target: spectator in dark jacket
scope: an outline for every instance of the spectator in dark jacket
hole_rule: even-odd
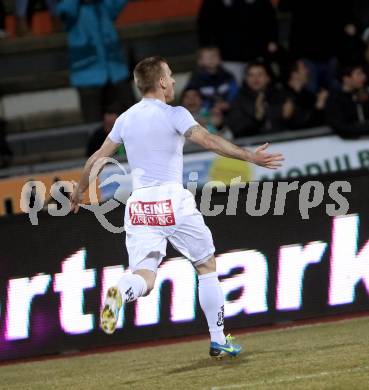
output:
[[[290,50],[296,59],[303,59],[305,63],[309,68],[311,73],[308,88],[314,93],[318,92],[321,87],[329,89],[334,85],[334,59],[338,56],[347,57],[347,49],[350,45],[351,39],[356,35],[356,31],[353,21],[353,13],[351,0],[342,0],[338,1],[332,0],[281,0],[280,5],[281,10],[290,11],[291,15],[290,42]]]
[[[222,136],[227,139],[232,138],[232,134],[229,129],[225,125],[224,116],[220,110],[216,108],[210,110],[203,106],[202,98],[200,92],[194,89],[185,89],[182,94],[181,99],[181,105],[186,108],[192,114],[196,121],[206,128],[210,133],[214,134],[218,134]]]
[[[192,74],[186,89],[194,89],[200,91],[204,107],[209,110],[215,106],[223,112],[227,112],[230,108],[230,104],[234,99],[238,91],[238,87],[235,79],[232,74],[228,72],[222,67],[219,49],[215,47],[207,47],[199,50],[198,61],[198,67]]]
[[[213,45],[219,47],[226,69],[230,70],[235,76],[239,84],[241,84],[244,72],[244,67],[246,63],[260,57],[264,57],[267,51],[272,52],[277,51],[278,33],[278,28],[275,10],[272,5],[270,0],[204,0],[201,7],[198,19],[198,30],[200,47]]]
[[[8,166],[10,162],[13,155],[13,153],[10,148],[7,142],[6,137],[6,121],[0,118],[0,168],[2,168]]]
[[[108,112],[114,110],[107,110],[103,117],[103,121],[102,126],[98,127],[92,134],[88,142],[86,153],[88,157],[97,151],[101,147],[109,133],[110,133],[118,116],[115,112]]]
[[[363,135],[369,135],[369,95],[367,89],[365,88],[366,78],[365,74],[361,66],[343,66],[339,71],[339,79],[341,83],[341,90],[333,93],[328,100],[327,109],[327,119],[328,123],[338,134],[344,138],[354,138]]]
[[[0,0],[0,39],[6,37],[5,26],[5,16],[6,18],[5,8],[3,2],[3,0]]]
[[[324,123],[325,117],[325,109],[328,96],[328,90],[323,89],[316,95],[306,89],[309,79],[310,73],[303,61],[299,60],[291,64],[288,74],[287,82],[285,87],[287,95],[293,103],[294,107],[293,113],[287,124],[288,128],[293,129],[301,129],[321,125]]]
[[[363,69],[366,75],[368,81],[369,79],[369,35],[368,37],[368,41],[364,44],[366,44],[366,46],[364,50],[363,63]]]
[[[99,122],[107,108],[111,106],[120,106],[119,112],[123,112],[135,102],[128,67],[124,58],[121,44],[114,24],[115,20],[127,2],[127,0],[60,0],[58,4],[58,12],[66,27],[67,32],[70,58],[70,70],[71,84],[78,89],[83,115],[86,122]]]
[[[266,65],[261,62],[249,63],[247,70],[244,84],[232,105],[228,118],[228,123],[235,137],[240,137],[264,133],[282,131],[285,127],[285,123],[291,118],[294,108],[291,100],[287,99],[286,94],[274,86],[271,81],[270,73]]]
[[[359,34],[363,35],[369,34],[369,2],[366,0],[352,0],[353,4],[353,14],[354,22],[355,26],[357,26]]]
[[[30,32],[27,19],[29,8],[34,6],[34,1],[31,1],[31,6],[29,0],[15,0],[15,5],[16,27],[16,32],[17,36],[22,36],[30,34]],[[57,14],[56,8],[57,0],[44,0],[44,1],[48,8],[50,15],[52,19],[53,28],[54,32],[60,31],[60,23]],[[32,14],[32,8],[30,13]]]

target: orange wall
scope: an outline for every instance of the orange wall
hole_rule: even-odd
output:
[[[117,24],[120,26],[132,24],[146,21],[163,20],[180,17],[192,16],[196,16],[200,7],[202,0],[142,0],[128,4],[118,18]],[[35,35],[43,35],[51,33],[51,20],[47,11],[35,13],[32,22],[32,30]],[[14,36],[15,26],[15,18],[11,15],[6,18],[6,29],[11,36]]]
[[[129,3],[119,17],[117,23],[119,26],[132,24],[146,21],[163,20],[179,17],[196,16],[203,0],[142,0],[133,3]],[[34,15],[32,23],[32,30],[35,35],[43,35],[51,33],[51,21],[48,12],[39,12]],[[15,26],[15,21],[13,16],[8,16],[6,20],[6,29],[10,35],[14,36]],[[274,5],[278,4],[279,0],[271,0]]]
[[[203,0],[146,0],[128,4],[127,6],[118,19],[118,25],[123,24],[129,24],[146,21],[159,20],[164,20],[179,17],[196,16]]]
[[[46,199],[50,199],[50,189],[55,180],[78,181],[81,175],[82,169],[73,169],[75,170],[58,171],[50,173],[17,177],[0,180],[0,216],[5,214],[5,202],[10,201],[12,205],[14,213],[21,213],[21,195],[23,186],[30,181],[41,181],[46,186]],[[90,203],[89,195],[87,191],[84,196],[83,203]],[[100,200],[100,193],[98,185],[96,187],[98,200]],[[91,199],[92,203],[95,200]]]

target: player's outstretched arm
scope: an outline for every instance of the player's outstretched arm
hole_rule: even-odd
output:
[[[73,192],[70,198],[71,202],[71,212],[77,213],[79,209],[79,204],[81,203],[84,193],[88,187],[90,182],[94,181],[106,163],[105,158],[113,155],[116,151],[120,145],[112,141],[107,137],[100,149],[97,151],[87,160],[83,169],[79,183],[75,185]]]
[[[280,167],[284,159],[282,154],[270,154],[265,151],[270,144],[266,143],[253,151],[240,147],[230,142],[219,136],[211,134],[203,127],[198,125],[192,127],[185,133],[185,137],[190,141],[197,144],[222,156],[250,162],[270,169],[276,169]]]

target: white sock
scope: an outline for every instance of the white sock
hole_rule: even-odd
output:
[[[219,282],[217,273],[215,272],[198,276],[199,284],[199,297],[200,305],[206,317],[208,323],[211,341],[216,342],[222,345],[226,343],[226,341],[223,330],[224,328],[224,296]]]
[[[146,293],[147,289],[147,285],[145,279],[141,276],[137,274],[126,274],[121,277],[118,283],[118,287],[123,299],[123,303],[131,302],[142,296]]]

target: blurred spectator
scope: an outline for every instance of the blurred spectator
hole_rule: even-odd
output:
[[[345,65],[340,68],[338,77],[341,83],[341,89],[331,94],[327,106],[327,119],[328,123],[338,134],[344,138],[353,138],[362,135],[369,135],[369,97],[367,89],[365,88],[366,78],[365,74],[361,66],[350,65]]]
[[[203,101],[201,95],[199,91],[195,89],[188,88],[183,91],[181,99],[181,105],[189,110],[197,122],[206,128],[210,133],[215,134],[220,133],[227,138],[230,138],[229,130],[226,129],[224,125],[224,117],[221,111],[215,108],[210,110],[203,105]]]
[[[5,16],[6,18],[4,3],[3,5],[3,0],[0,0],[0,39],[6,37],[5,26]]]
[[[98,127],[91,136],[88,142],[87,148],[86,152],[87,156],[91,156],[94,153],[101,147],[107,136],[113,128],[115,122],[118,117],[117,113],[113,112],[106,112],[103,116],[103,121],[102,126]],[[112,110],[107,110],[110,111]]]
[[[228,72],[222,67],[220,53],[219,49],[215,47],[206,47],[199,50],[198,61],[198,67],[192,74],[187,86],[188,89],[198,90],[201,94],[203,104],[207,109],[211,109],[216,106],[220,111],[225,112],[229,110],[230,104],[236,96],[238,88],[236,81],[232,74]]]
[[[16,27],[16,36],[22,36],[30,34],[27,18],[29,6],[34,7],[34,1],[26,0],[15,0],[15,5]],[[57,0],[44,0],[49,10],[50,14],[52,18],[53,26],[54,31],[60,31],[60,23],[57,14],[56,5],[57,7]]]
[[[292,117],[294,109],[292,101],[286,98],[286,95],[272,84],[269,70],[265,64],[261,62],[249,63],[247,70],[244,84],[232,105],[228,118],[228,123],[235,137],[240,137],[283,130],[287,121]]]
[[[269,52],[273,52],[277,51],[278,33],[276,14],[270,0],[204,0],[201,7],[198,19],[198,30],[200,46],[208,46],[213,45],[219,47],[224,61],[224,66],[235,75],[238,83],[241,84],[244,73],[245,63],[253,60],[259,57],[264,57]]]
[[[363,69],[366,75],[368,81],[369,79],[369,35],[367,40],[364,52],[363,67]]]
[[[290,129],[299,129],[317,126],[323,124],[325,119],[325,109],[328,96],[328,90],[323,89],[316,95],[306,89],[309,79],[309,70],[306,66],[303,61],[300,60],[293,63],[290,68],[286,85],[286,92],[289,99],[293,102],[294,108],[291,118],[288,120],[287,125]]]
[[[365,37],[369,38],[369,4],[368,0],[352,0],[353,2],[353,14],[356,27],[357,26],[359,34],[362,36],[365,41],[366,41]]]
[[[114,25],[115,20],[127,2],[127,0],[61,0],[58,5],[58,11],[65,24],[68,38],[70,61],[71,84],[78,89],[83,115],[86,122],[100,121],[107,108],[111,106],[119,107],[118,112],[122,112],[129,108],[135,101],[129,75],[129,71],[123,55],[122,49],[117,32]]]
[[[288,73],[291,61],[292,61],[290,54],[287,49],[282,46],[278,46],[278,49],[274,52],[266,54],[263,58],[258,58],[263,60],[268,66],[271,72],[272,79],[277,82],[279,82],[285,77],[286,73]]]
[[[6,140],[6,122],[2,119],[0,117],[0,168],[2,168],[8,166],[11,160],[13,154],[9,147],[9,146]]]
[[[347,57],[347,49],[350,49],[351,39],[356,35],[356,28],[353,23],[352,8],[351,0],[342,0],[338,1],[328,0],[323,1],[319,0],[280,0],[280,10],[291,12],[290,40],[289,45],[291,51],[295,59],[303,59],[310,72],[310,80],[307,88],[314,93],[318,92],[321,87],[329,89],[333,84],[335,68],[334,59],[339,55],[342,57]]]

